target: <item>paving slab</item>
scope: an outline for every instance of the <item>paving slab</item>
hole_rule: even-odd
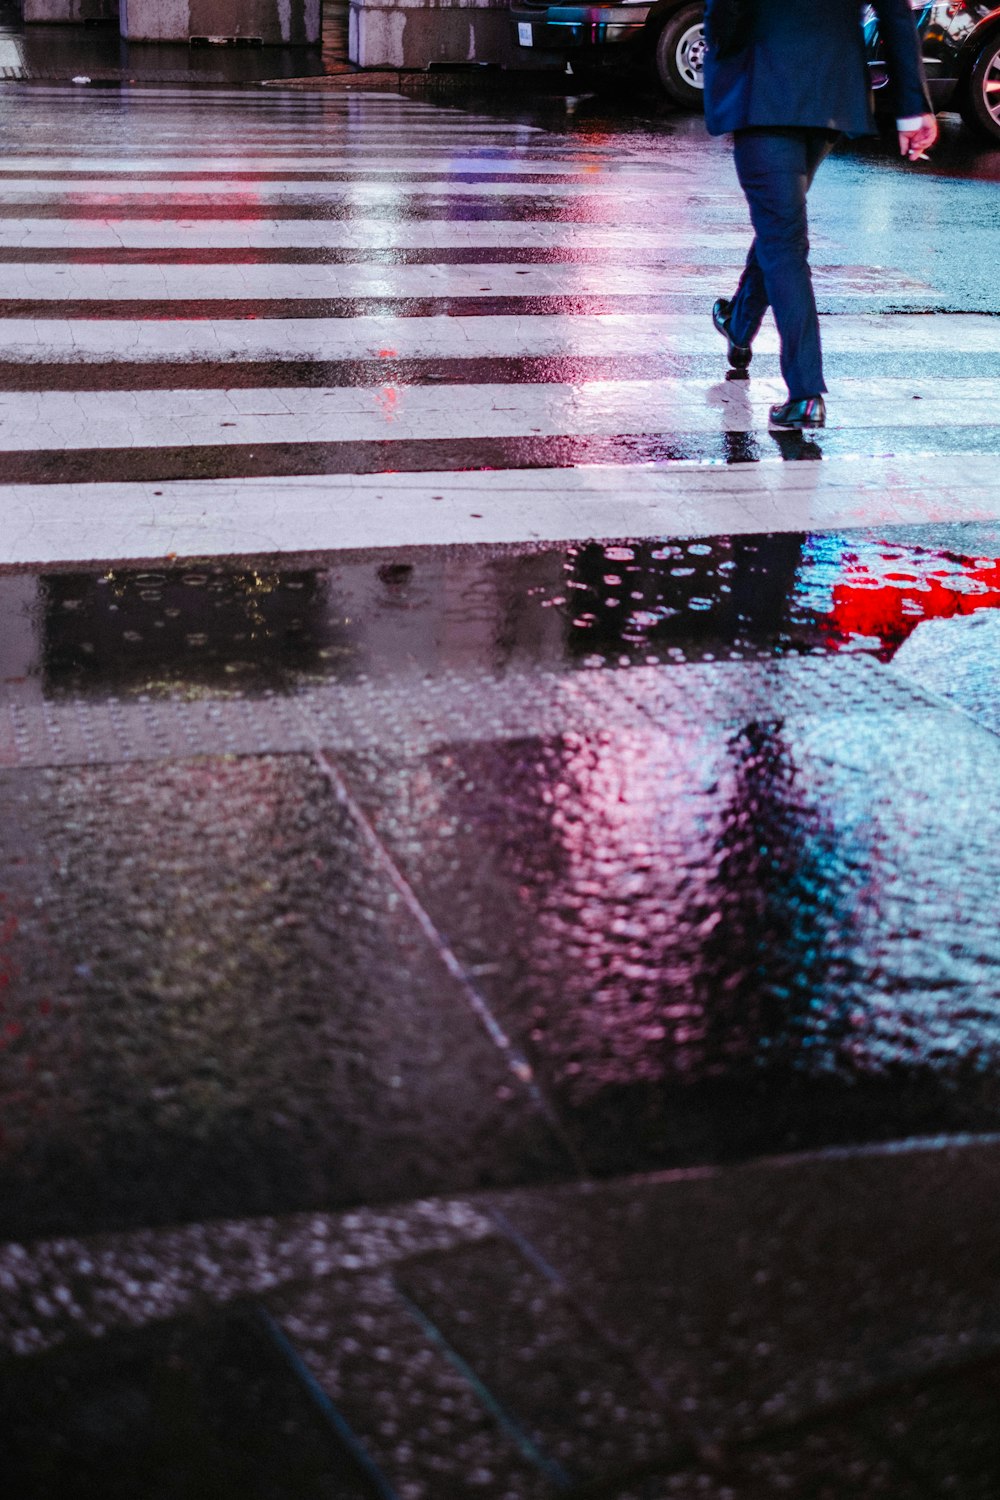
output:
[[[268,1299],[269,1309],[318,1383],[330,1398],[401,1500],[460,1500],[480,1495],[485,1500],[548,1500],[557,1491],[551,1465],[547,1465],[528,1435],[407,1301],[401,1298],[389,1274],[332,1277],[310,1285],[294,1286]]]
[[[463,988],[408,911],[319,767],[303,757],[205,758],[138,767],[14,773],[3,776],[4,963],[2,1221],[7,1236],[376,1201],[567,1170],[567,1160],[529,1093],[466,1003]]]
[[[864,1419],[870,1430],[906,1464],[911,1473],[935,1493],[960,1496],[965,1500],[984,1500],[1000,1491],[1000,1365],[994,1360],[977,1365],[960,1377],[913,1387],[880,1404]]]
[[[878,1452],[855,1422],[826,1423],[781,1440],[751,1446],[723,1462],[656,1475],[630,1485],[626,1492],[600,1481],[579,1487],[573,1500],[771,1500],[778,1495],[793,1500],[883,1500],[927,1500],[927,1491],[916,1484],[903,1465]]]
[[[21,1355],[37,1354],[71,1339],[100,1339],[110,1332],[201,1313],[236,1301],[269,1296],[289,1285],[309,1287],[337,1275],[381,1273],[398,1260],[467,1243],[496,1232],[495,1221],[467,1199],[436,1198],[378,1208],[364,1207],[338,1213],[313,1213],[197,1223],[4,1244],[0,1249],[0,1352]]]
[[[600,1480],[578,1487],[573,1500],[732,1500],[769,1500],[777,1494],[796,1500],[841,1500],[845,1496],[891,1500],[938,1500],[954,1494],[974,1500],[996,1494],[1000,1475],[997,1396],[999,1366],[995,1356],[965,1373],[944,1372],[886,1397],[869,1399],[844,1418],[803,1424],[782,1438],[752,1442],[710,1465],[649,1477],[623,1491]]]
[[[495,1200],[495,1208],[513,1236],[609,1338],[632,1356],[709,1449],[754,1438],[846,1403],[857,1407],[916,1376],[996,1353],[1000,1336],[1000,1259],[996,1199],[999,1147],[970,1145],[792,1159],[647,1181],[640,1193],[628,1182]],[[452,1318],[461,1307],[459,1275]],[[476,1251],[456,1249],[457,1264]]]
[[[994,917],[1000,745],[986,733],[873,663],[774,663],[632,669],[614,681],[642,717],[508,739],[448,738],[435,748],[337,753],[335,763],[419,902],[535,1070],[591,1169],[599,1173],[948,1128],[993,1129],[1000,1104],[993,1081],[1000,951]]]
[[[408,1263],[397,1270],[395,1282],[485,1386],[510,1420],[528,1437],[542,1467],[557,1486],[656,1456],[664,1463],[690,1447],[684,1425],[673,1418],[661,1395],[622,1352],[606,1339],[575,1303],[515,1246],[501,1241],[482,1243],[446,1257]]]
[[[145,1229],[0,1247],[0,1392],[8,1370],[26,1374],[9,1398],[22,1426],[52,1386],[45,1372],[91,1368],[107,1383],[126,1348],[156,1350],[182,1326],[201,1350],[209,1348],[220,1311],[254,1297],[286,1361],[400,1500],[549,1500],[647,1500],[706,1495],[710,1500],[839,1499],[846,1494],[912,1500],[991,1493],[997,1469],[996,1389],[1000,1357],[1000,1267],[995,1207],[1000,1141],[972,1137],[806,1155],[581,1186],[547,1186],[328,1214]],[[121,1334],[146,1329],[153,1341],[131,1346]],[[109,1437],[128,1456],[127,1432]]]

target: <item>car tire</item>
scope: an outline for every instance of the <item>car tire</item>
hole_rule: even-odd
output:
[[[996,142],[1000,142],[1000,30],[994,30],[975,59],[965,84],[960,106],[963,119],[973,129]]]
[[[703,85],[701,81],[704,52],[704,4],[692,3],[675,12],[661,29],[657,38],[655,50],[655,66],[660,83],[668,98],[674,103],[685,108],[699,108],[703,106]]]

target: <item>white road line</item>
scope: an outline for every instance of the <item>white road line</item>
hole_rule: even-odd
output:
[[[191,201],[206,198],[236,207],[252,203],[348,199],[354,202],[392,202],[404,196],[458,196],[488,199],[553,197],[573,200],[612,196],[626,217],[639,201],[648,209],[648,195],[653,186],[639,180],[598,177],[584,183],[554,179],[550,182],[454,182],[445,178],[390,182],[367,179],[355,181],[258,181],[244,185],[224,174],[215,179],[193,181],[107,178],[74,183],[64,179],[42,177],[20,180],[0,180],[0,204],[29,204],[60,199],[72,207],[108,198],[125,200],[142,195],[154,195],[167,207],[175,207],[175,200]],[[684,185],[665,178],[659,190],[675,204],[683,198]],[[732,198],[734,205],[742,201],[734,188]]]
[[[208,89],[177,84],[130,83],[120,91],[119,97],[122,102],[177,100],[185,101],[196,100],[211,104],[220,101],[240,104],[254,110],[261,104],[276,103],[330,108],[375,98],[391,102],[399,101],[400,106],[432,111],[434,106],[409,99],[389,90],[382,94],[351,96],[325,91],[310,92],[299,88],[291,88],[279,81],[260,91],[238,88],[212,87]],[[66,102],[74,102],[81,99],[113,108],[116,116],[120,113],[119,99],[110,100],[104,91],[90,91],[69,83],[41,82],[18,94],[19,106],[28,105],[40,99],[51,98]]]
[[[96,173],[140,177],[148,173],[214,173],[225,181],[229,173],[268,172],[362,171],[377,180],[378,174],[422,171],[477,174],[546,175],[605,175],[618,181],[634,177],[645,182],[651,179],[672,183],[674,179],[661,164],[623,160],[600,160],[584,155],[572,155],[556,161],[548,158],[498,158],[491,156],[466,156],[439,151],[401,160],[396,155],[382,154],[359,161],[349,154],[327,152],[306,158],[301,153],[264,156],[251,153],[203,156],[193,155],[97,157],[89,158],[80,154],[66,157],[0,157],[0,180],[9,172],[33,173],[40,177],[64,176],[64,186],[71,187],[82,174]]]
[[[114,133],[130,127],[135,119],[145,116],[152,122],[172,118],[181,123],[196,113],[207,122],[240,118],[252,129],[255,122],[282,118],[294,123],[321,124],[327,120],[418,117],[443,123],[470,121],[490,125],[490,114],[453,107],[447,108],[387,92],[327,94],[324,98],[309,94],[279,96],[269,91],[231,95],[213,90],[174,95],[130,88],[102,98],[97,90],[78,88],[48,99],[44,85],[38,84],[16,91],[18,117],[35,133],[47,127],[66,136],[66,120],[71,116],[74,130],[101,128]],[[524,122],[498,122],[498,128],[543,133],[544,127]],[[14,94],[4,91],[8,102]]]
[[[67,148],[75,135],[84,143],[123,140],[131,143],[147,137],[154,143],[160,139],[179,137],[196,124],[200,137],[222,137],[238,121],[241,138],[295,131],[319,138],[335,131],[359,129],[388,132],[412,125],[441,130],[489,133],[496,127],[495,150],[513,140],[548,139],[568,145],[569,137],[527,123],[501,122],[484,115],[451,110],[391,109],[383,99],[368,109],[332,109],[304,113],[288,108],[217,109],[209,112],[183,107],[127,110],[119,112],[73,112],[75,131],[70,133],[65,129],[65,110],[40,111],[29,119],[19,115],[24,127],[23,152]],[[600,139],[588,144],[589,148],[615,150]]]
[[[699,313],[400,318],[390,315],[341,319],[153,320],[0,319],[0,360],[29,362],[90,360],[152,362],[365,359],[389,358],[464,358],[634,354],[715,355],[724,371],[724,347],[711,325],[707,309]],[[937,315],[933,317],[902,315],[892,316],[843,316],[824,320],[824,346],[827,352],[901,353],[992,354],[996,352],[997,320],[987,316]],[[777,352],[777,338],[769,321],[754,346],[760,354]]]
[[[746,251],[749,234],[735,230],[699,230],[675,219],[670,224],[633,227],[573,222],[495,220],[490,222],[439,220],[388,222],[358,217],[346,222],[333,220],[311,221],[262,219],[246,221],[224,219],[185,221],[182,214],[172,219],[92,220],[20,217],[0,221],[0,246],[23,248],[107,249],[182,248],[243,249],[357,248],[362,249],[479,247],[574,248],[655,250],[665,248],[683,248],[690,254],[720,250]],[[820,251],[824,241],[814,236],[813,247]]]
[[[290,98],[280,101],[265,93],[239,99],[201,96],[192,93],[180,99],[143,97],[133,90],[123,91],[124,110],[116,102],[101,101],[93,91],[82,89],[49,102],[57,107],[26,112],[19,109],[19,119],[29,125],[34,139],[47,130],[54,138],[66,139],[64,106],[70,106],[80,134],[115,136],[136,127],[152,131],[161,123],[177,129],[195,117],[208,129],[220,129],[236,118],[250,131],[267,129],[274,125],[320,130],[326,126],[389,126],[420,121],[427,122],[428,128],[488,130],[500,136],[546,134],[545,128],[525,122],[502,122],[481,113],[400,100],[397,95],[372,93],[365,96],[343,96],[312,105]],[[35,86],[29,92],[40,105],[46,96]],[[19,105],[29,90],[20,90]]]
[[[575,150],[557,139],[537,137],[525,142],[505,142],[501,151],[486,141],[449,142],[438,149],[434,138],[401,143],[398,130],[405,129],[405,121],[393,130],[391,145],[360,139],[342,131],[338,137],[303,140],[300,132],[259,139],[244,130],[235,141],[231,132],[213,134],[199,131],[200,160],[209,158],[222,171],[246,161],[293,163],[290,169],[309,168],[315,162],[337,161],[346,166],[362,167],[370,160],[387,170],[392,163],[399,170],[428,157],[446,163],[471,161],[503,171],[515,163],[530,171],[533,162],[548,162],[566,172],[574,165],[579,172],[631,170],[663,174],[666,165],[662,160]],[[47,145],[33,140],[35,170],[42,172],[117,171],[120,163],[136,159],[141,170],[158,171],[175,164],[177,170],[190,171],[189,160],[183,153],[184,136],[159,131],[150,139],[138,134],[102,141],[81,141],[79,152],[67,159],[64,140],[59,139]],[[9,164],[20,168],[20,160]]]
[[[501,161],[508,153],[514,156],[541,154],[578,159],[560,139],[537,133],[509,134],[498,139],[490,124],[430,127],[414,121],[364,122],[330,120],[315,124],[252,122],[236,116],[218,124],[178,118],[177,123],[130,121],[128,128],[106,133],[80,131],[79,144],[84,157],[119,158],[134,155],[180,155],[196,134],[198,151],[224,157],[256,150],[299,152],[401,153],[402,159],[418,150],[486,153]],[[34,152],[47,158],[66,153],[66,136],[62,133],[46,136],[35,130],[30,144]],[[628,156],[615,159],[637,161],[645,158]]]
[[[407,98],[390,91],[360,94],[259,91],[242,93],[223,90],[157,90],[128,87],[111,99],[98,90],[83,88],[51,88],[40,83],[16,91],[18,117],[31,123],[33,131],[45,123],[64,134],[67,113],[72,113],[75,130],[101,124],[119,130],[132,124],[132,108],[154,120],[161,114],[182,120],[194,113],[223,120],[235,115],[252,127],[257,120],[282,117],[312,125],[330,120],[402,119],[411,115],[446,124],[469,121],[500,132],[544,133],[544,127],[522,122],[494,121],[489,114],[452,107],[446,107]]]
[[[379,389],[341,387],[117,392],[21,392],[0,394],[0,451],[54,451],[83,448],[145,448],[210,445],[359,441],[603,436],[764,430],[769,405],[785,398],[784,384],[776,378],[741,384],[685,379],[523,385],[389,386]],[[983,427],[997,424],[995,381],[970,379],[941,381],[913,379],[839,380],[829,419],[837,429],[857,432],[890,426],[902,433],[935,425]]]
[[[156,299],[185,300],[209,298],[261,299],[474,297],[491,296],[644,296],[696,294],[712,302],[717,288],[736,286],[741,270],[740,264],[703,268],[633,265],[606,266],[545,264],[522,265],[482,262],[471,264],[427,264],[388,266],[361,262],[342,265],[229,265],[204,267],[185,265],[146,266],[142,265],[0,264],[0,299]],[[819,294],[918,297],[925,302],[927,286],[897,273],[814,267],[814,278]]]
[[[546,132],[538,127],[443,112],[423,120],[375,115],[355,116],[347,113],[305,120],[245,110],[220,111],[213,117],[191,110],[173,110],[160,116],[148,112],[146,119],[111,116],[115,128],[99,133],[91,127],[97,122],[79,121],[79,133],[83,144],[120,139],[135,141],[141,139],[143,132],[172,135],[180,140],[196,124],[201,144],[203,125],[206,134],[222,134],[236,124],[248,138],[284,137],[292,140],[307,127],[316,140],[328,135],[349,133],[352,138],[384,137],[391,143],[398,138],[398,130],[435,140],[457,140],[483,136],[485,144],[523,139],[535,142],[546,137]],[[66,132],[58,127],[62,123],[54,120],[50,140],[66,143]],[[35,127],[32,132],[35,137],[42,133]]]
[[[225,158],[261,149],[296,154],[309,151],[336,154],[345,151],[395,155],[422,152],[486,153],[501,161],[506,154],[580,158],[566,149],[565,142],[541,133],[496,127],[487,122],[431,125],[411,120],[364,121],[330,120],[319,122],[252,121],[236,115],[222,123],[178,116],[175,121],[144,122],[141,118],[129,122],[128,128],[108,132],[80,131],[79,144],[84,160],[138,156],[183,155],[185,145],[197,140],[197,154]],[[66,134],[31,132],[30,151],[48,161],[66,155]],[[649,158],[627,154],[613,159],[635,163]],[[664,171],[663,162],[654,164]]]
[[[590,467],[510,473],[417,474],[48,486],[0,486],[0,566],[332,550],[445,544],[583,540],[593,537],[703,536],[1000,520],[1000,488],[995,483],[996,458],[957,453],[946,457],[784,464],[777,460],[752,466]]]

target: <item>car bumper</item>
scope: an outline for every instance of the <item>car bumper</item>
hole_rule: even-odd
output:
[[[520,46],[550,51],[564,51],[624,44],[637,39],[643,32],[651,5],[640,4],[613,7],[573,6],[531,9],[514,6],[510,11],[515,43]]]

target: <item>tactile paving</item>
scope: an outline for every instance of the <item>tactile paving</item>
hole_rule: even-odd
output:
[[[557,734],[600,727],[645,727],[676,714],[701,723],[775,719],[812,714],[892,712],[939,708],[939,702],[896,674],[867,659],[717,663],[488,677],[457,674],[309,686],[289,695],[39,698],[36,689],[12,687],[0,711],[0,765],[12,768],[124,763],[196,755],[248,755],[299,752],[319,747],[359,751],[388,746],[423,751],[437,744]]]

